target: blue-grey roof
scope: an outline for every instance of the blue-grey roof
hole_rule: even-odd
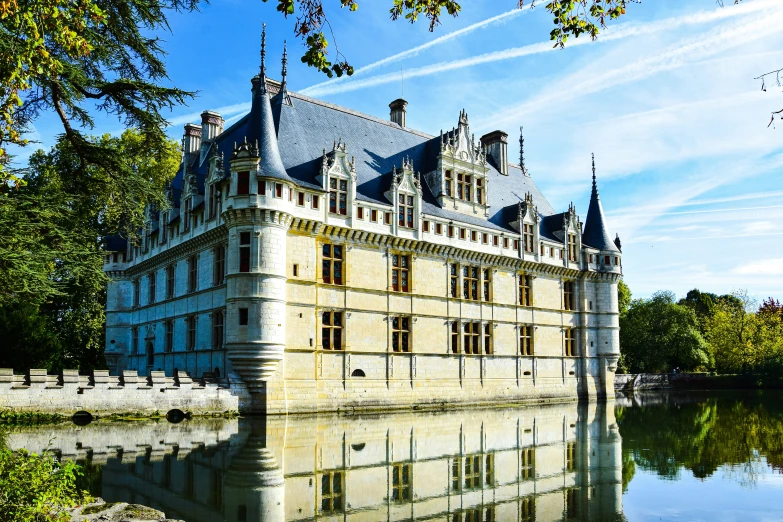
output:
[[[591,198],[582,237],[582,243],[588,246],[604,251],[619,252],[619,250],[615,244],[611,239],[606,228],[606,222],[597,188],[596,178],[594,171]]]
[[[122,252],[126,251],[127,247],[127,240],[119,235],[112,235],[103,237],[104,250],[112,252]]]

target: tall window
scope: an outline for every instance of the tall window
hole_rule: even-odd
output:
[[[410,350],[410,318],[403,316],[396,316],[392,318],[392,348],[394,352],[408,353]]]
[[[238,308],[238,324],[241,326],[247,326],[249,323],[249,309],[247,308]]]
[[[577,442],[568,442],[566,449],[566,471],[574,471],[576,468],[576,458]]]
[[[213,285],[217,286],[222,284],[225,276],[225,248],[223,245],[215,246],[214,252],[213,271]]]
[[[324,350],[342,350],[343,318],[343,312],[323,312],[322,317],[322,346]]]
[[[463,352],[467,354],[479,354],[481,349],[480,346],[481,336],[482,332],[481,323],[477,322],[468,322],[463,325]]]
[[[575,234],[568,234],[568,260],[572,262],[578,261],[577,239]]]
[[[393,254],[392,257],[392,287],[393,291],[410,292],[409,283],[410,256]]]
[[[449,265],[450,275],[450,295],[454,298],[458,297],[458,267],[456,263],[452,263]]]
[[[521,355],[526,356],[532,356],[534,353],[534,343],[533,333],[534,327],[531,325],[520,325],[520,351]]]
[[[574,285],[573,281],[564,281],[563,286],[563,302],[564,310],[575,310],[574,301]]]
[[[219,199],[219,192],[216,185],[214,183],[209,185],[209,219],[214,219],[217,214],[217,210]]]
[[[167,239],[168,231],[168,212],[163,212],[160,225],[161,233],[161,238],[160,243],[162,244],[166,243]]]
[[[137,278],[133,282],[133,307],[139,307],[140,305],[140,282]]]
[[[155,303],[156,295],[156,288],[157,272],[153,271],[148,276],[148,303],[151,304]]]
[[[339,245],[324,244],[322,251],[322,278],[324,283],[328,284],[343,285],[343,246]]]
[[[478,284],[479,282],[479,271],[478,267],[464,266],[463,269],[463,299],[479,300]]]
[[[175,265],[171,265],[166,268],[166,298],[169,299],[173,298],[175,294]]]
[[[525,223],[523,226],[523,232],[524,248],[525,252],[530,253],[534,253],[534,238],[533,225]]]
[[[267,182],[263,180],[261,180],[257,182],[257,186],[258,194],[261,195],[266,195],[266,190]]]
[[[576,357],[576,345],[575,328],[566,328],[565,331],[565,356],[570,357]]]
[[[240,232],[239,253],[239,272],[245,273],[250,271],[251,249],[250,251],[251,236],[251,232]]]
[[[476,180],[476,199],[477,203],[482,204],[484,203],[484,199],[483,180],[478,178]]]
[[[188,258],[188,292],[191,293],[197,291],[198,275],[198,256],[192,256]]]
[[[249,194],[250,190],[250,175],[249,171],[242,171],[237,173],[237,195],[245,195]]]
[[[413,196],[408,196],[401,194],[399,196],[399,206],[398,204],[399,216],[398,223],[400,227],[413,228],[414,226],[414,203]]]
[[[526,448],[521,450],[520,459],[521,460],[520,479],[527,480],[534,478],[535,474],[535,448]]]
[[[154,345],[152,341],[148,341],[146,345],[146,365],[151,368],[154,364]]]
[[[212,349],[223,349],[224,331],[224,310],[214,311],[212,315],[212,332],[211,345]]]
[[[344,479],[344,472],[341,471],[325,472],[321,478],[321,508],[322,512],[338,511],[343,509]]]
[[[196,346],[196,329],[197,319],[195,315],[187,316],[186,322],[187,322],[186,349],[186,350],[190,351],[195,350]]]
[[[520,511],[519,522],[535,522],[536,518],[535,496],[530,496],[524,498],[520,500]]]
[[[404,502],[412,499],[412,465],[408,463],[406,464],[392,464],[392,481],[393,489],[392,500],[396,502]]]
[[[522,306],[532,306],[531,280],[531,276],[522,274],[518,275],[519,297],[519,304]]]
[[[459,338],[460,334],[459,327],[459,323],[455,321],[451,323],[451,347],[452,353],[459,353]]]
[[[138,353],[138,343],[139,331],[138,327],[133,327],[132,330],[132,334],[131,353],[134,355]]]
[[[483,288],[483,299],[487,302],[491,300],[491,269],[484,269],[483,272],[482,282]]]
[[[168,352],[172,352],[173,348],[173,330],[174,324],[173,320],[167,320],[164,324],[165,330],[164,347],[164,351],[168,353]]]
[[[483,337],[484,345],[484,354],[492,354],[492,324],[488,323],[484,325],[484,333]]]
[[[578,501],[578,494],[579,490],[575,488],[568,488],[565,493],[565,520],[576,520],[579,518]]]
[[[183,221],[184,231],[190,230],[191,220],[192,198],[188,197],[184,202],[184,206]]]
[[[445,190],[446,196],[451,197],[453,196],[453,174],[451,170],[445,170]]]
[[[329,178],[329,185],[330,189],[329,194],[329,212],[334,214],[343,215],[347,214],[347,180],[339,180],[335,178]]]
[[[457,176],[457,194],[458,198],[468,202],[472,201],[471,200],[471,177],[472,176],[460,173]]]

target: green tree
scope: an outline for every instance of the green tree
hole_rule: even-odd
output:
[[[681,299],[678,304],[685,306],[693,310],[696,315],[699,325],[699,330],[702,335],[706,335],[707,331],[709,327],[709,323],[714,313],[715,303],[718,299],[717,295],[700,291],[696,288],[687,293],[685,298]]]
[[[618,283],[618,303],[619,313],[621,316],[625,315],[630,307],[632,300],[632,293],[630,289],[622,279]]]
[[[674,294],[670,292],[658,292],[649,299],[637,299],[632,301],[626,314],[620,317],[620,344],[627,370],[633,373],[659,373],[668,372],[677,367],[685,371],[693,370],[710,365],[707,343],[699,332],[695,313],[691,309],[676,303]]]

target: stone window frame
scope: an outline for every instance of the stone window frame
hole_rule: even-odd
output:
[[[535,355],[535,326],[531,324],[523,324],[519,326],[519,339],[520,355],[528,357]]]
[[[350,188],[350,179],[329,175],[327,184],[328,190],[328,213],[340,216],[347,216],[348,212],[348,203]]]
[[[483,355],[494,355],[494,346],[493,325],[490,321],[483,324],[482,341]]]
[[[321,502],[319,512],[322,513],[332,513],[345,511],[345,497],[346,493],[345,488],[345,470],[334,470],[332,471],[325,471],[321,473],[321,484],[319,489]]]
[[[456,354],[461,354],[461,335],[462,337],[460,321],[458,320],[454,320],[449,322],[449,353]]]
[[[577,343],[576,328],[572,327],[567,327],[563,329],[564,349],[564,357],[577,357]]]
[[[320,331],[321,337],[319,346],[322,351],[333,352],[345,351],[346,312],[339,310],[326,309],[320,312]]]
[[[456,193],[455,197],[461,201],[468,203],[473,203],[473,188],[472,184],[473,178],[473,174],[458,172],[456,178]]]
[[[174,326],[174,319],[168,319],[164,321],[164,353],[173,353]]]
[[[492,273],[493,269],[490,267],[484,267],[481,271],[481,290],[482,288],[481,296],[483,302],[492,302],[494,294],[493,289],[493,280]]]
[[[198,282],[199,254],[193,254],[187,258],[188,279],[187,280],[187,293],[195,293],[198,289]]]
[[[167,266],[165,270],[166,276],[166,299],[173,299],[176,295],[176,264],[172,264]]]
[[[218,244],[213,249],[213,286],[219,286],[224,284],[226,272],[226,256],[227,248],[225,244]]]
[[[390,290],[394,292],[405,293],[412,293],[412,273],[413,257],[410,253],[396,252],[390,252],[390,263],[391,267],[390,282]]]
[[[442,235],[443,233],[442,223],[435,223],[435,234],[438,235]]]
[[[392,335],[391,340],[392,353],[411,353],[413,344],[412,339],[412,333],[413,317],[406,315],[395,315],[390,317],[391,331]]]
[[[392,487],[392,501],[398,503],[413,502],[413,496],[412,489],[413,481],[413,471],[411,462],[404,462],[400,463],[391,463]]]
[[[461,455],[452,458],[451,473],[451,491],[470,491],[482,489],[486,486],[491,488],[494,487],[494,472],[495,466],[494,457],[494,453],[477,453],[473,454]]]
[[[214,220],[217,216],[217,209],[220,201],[221,201],[219,188],[217,183],[209,183],[208,198],[209,209],[208,214],[208,220]]]
[[[568,472],[576,470],[576,464],[577,450],[578,446],[576,441],[567,442],[565,450],[565,464],[564,471]]]
[[[576,286],[574,280],[563,280],[562,292],[563,306],[563,311],[576,311]]]
[[[576,234],[572,233],[568,233],[567,239],[568,257],[568,261],[573,262],[578,262],[578,249],[577,238]]]
[[[186,343],[185,347],[186,351],[195,351],[196,349],[198,333],[197,330],[198,321],[198,317],[196,314],[192,314],[185,317],[186,327]]]
[[[137,278],[132,281],[132,286],[133,286],[132,290],[133,294],[132,303],[132,308],[138,308],[140,305],[140,280],[141,279]]]
[[[534,237],[534,227],[532,223],[523,223],[523,235],[524,251],[531,254],[535,252]]]
[[[154,304],[156,301],[157,274],[157,272],[155,269],[148,274],[148,304]]]
[[[466,321],[462,323],[462,353],[466,355],[482,355],[484,345],[483,341],[484,331],[484,327],[480,321]]]
[[[398,196],[398,226],[402,228],[413,229],[416,227],[416,216],[415,218],[416,198],[414,194],[400,193]]]
[[[250,273],[252,270],[252,257],[251,253],[252,235],[251,231],[239,231],[239,241],[238,248],[239,254],[238,258],[239,262],[238,271],[240,273]]]
[[[535,496],[531,495],[520,499],[519,503],[520,507],[519,522],[535,522],[536,518],[536,509]]]
[[[249,195],[251,191],[250,182],[250,171],[237,171],[236,196],[245,195]]]
[[[519,306],[528,307],[533,307],[533,276],[526,273],[518,273],[518,289],[517,302]]]
[[[225,346],[225,320],[226,314],[224,309],[214,311],[211,315],[211,349],[216,350],[223,349]]]
[[[480,302],[482,297],[481,292],[482,268],[477,265],[472,265],[466,264],[464,265],[460,265],[460,275],[462,286],[462,299]]]
[[[520,449],[520,480],[530,480],[535,479],[535,468],[536,458],[535,460],[536,451],[536,447],[530,447]]]
[[[321,262],[319,265],[319,271],[318,278],[322,284],[334,286],[345,286],[347,283],[347,273],[346,269],[348,265],[347,258],[347,245],[340,243],[322,242],[320,249]],[[334,277],[335,271],[339,266],[340,279],[338,280]],[[324,267],[328,265],[328,276],[324,276]],[[341,257],[337,257],[338,247]],[[329,254],[327,257],[327,248]]]
[[[132,335],[130,351],[131,355],[137,355],[138,351],[139,333],[139,326],[133,326],[131,330]]]
[[[444,176],[444,193],[446,197],[453,198],[454,196],[454,179],[453,170],[449,169],[445,169]]]

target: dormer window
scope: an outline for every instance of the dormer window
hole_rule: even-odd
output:
[[[192,198],[187,198],[184,203],[184,208],[183,221],[184,231],[190,230],[191,211],[192,207]]]
[[[445,193],[447,197],[453,197],[453,174],[451,170],[446,170],[445,175]]]
[[[458,198],[464,201],[469,202],[471,201],[471,177],[472,176],[460,173],[457,176],[457,194]]]
[[[399,227],[414,228],[414,200],[413,196],[399,194]]]
[[[220,198],[218,190],[216,184],[209,184],[209,219],[214,219],[217,214],[217,210]]]
[[[347,196],[348,184],[346,180],[342,180],[330,177],[329,182],[329,212],[334,214],[343,215],[347,215]]]
[[[484,200],[483,181],[482,179],[476,179],[476,199],[477,203],[482,204],[484,204]]]
[[[534,253],[534,239],[533,224],[524,223],[523,226],[523,232],[524,248],[525,252],[530,253]]]
[[[572,262],[578,261],[577,239],[575,234],[568,234],[568,260]]]
[[[237,195],[248,195],[250,192],[250,175],[249,171],[242,171],[237,173]]]

